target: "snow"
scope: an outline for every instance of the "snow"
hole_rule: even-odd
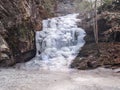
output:
[[[58,71],[40,70],[41,71],[35,70],[24,70],[12,69],[8,68],[10,69],[0,69],[0,90],[120,90],[120,73],[115,73],[111,70],[101,69],[92,70],[84,71],[75,71],[65,72],[61,71],[57,72]]]

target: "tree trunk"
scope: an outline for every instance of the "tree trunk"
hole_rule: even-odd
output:
[[[95,0],[95,5],[94,10],[95,14],[94,23],[94,33],[95,41],[97,48],[97,52],[98,50],[97,55],[101,54],[100,53],[99,49],[98,36],[98,29],[97,16],[98,18],[97,13],[97,0]]]

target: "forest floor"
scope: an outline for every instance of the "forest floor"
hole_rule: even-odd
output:
[[[116,73],[117,70],[115,71],[109,69],[109,70],[101,68],[93,70],[83,71],[72,70],[68,72],[46,71],[45,70],[41,71],[33,70],[34,71],[28,70],[24,70],[12,69],[8,68],[10,69],[0,69],[0,90],[120,90],[120,73]]]
[[[120,68],[120,43],[118,42],[114,43],[110,43],[100,42],[98,48],[97,47],[95,43],[90,43],[85,45],[82,49],[79,54],[81,56],[79,57],[80,56],[76,57],[76,58],[71,65],[71,67],[73,67],[79,69],[93,69],[99,67],[109,68],[113,69]],[[99,47],[99,51],[98,53],[98,49]]]

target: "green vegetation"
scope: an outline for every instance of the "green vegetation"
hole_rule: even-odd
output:
[[[93,9],[94,9],[95,5],[95,1],[89,0],[90,1],[84,0],[80,1],[82,0],[78,1],[76,0],[75,2],[77,6],[77,9],[78,7],[80,11],[89,11]],[[111,5],[113,1],[116,1],[114,0],[97,0],[96,3],[97,7],[100,7],[102,5],[107,5],[105,6]]]
[[[91,10],[91,7],[92,3],[87,1],[82,1],[79,3],[77,3],[77,8],[81,9],[79,10],[82,11],[87,11]]]
[[[113,0],[103,0],[103,3],[107,4],[111,4]]]

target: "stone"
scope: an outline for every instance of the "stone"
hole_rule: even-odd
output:
[[[53,14],[49,11],[54,10],[54,6],[55,4],[54,0],[17,0],[10,0],[4,1],[6,0],[1,0],[0,3],[1,8],[0,9],[0,55],[1,53],[0,58],[1,60],[6,59],[10,59],[8,60],[3,61],[5,62],[0,62],[0,67],[3,66],[4,66],[7,64],[5,63],[10,64],[6,66],[8,66],[12,65],[18,62],[23,62],[27,61],[31,59],[35,56],[36,52],[35,41],[35,31],[40,31],[42,28],[42,20],[53,16]],[[49,6],[46,5],[50,4],[49,5]]]
[[[9,56],[6,54],[2,53],[1,55],[1,59],[4,60],[9,60]]]

